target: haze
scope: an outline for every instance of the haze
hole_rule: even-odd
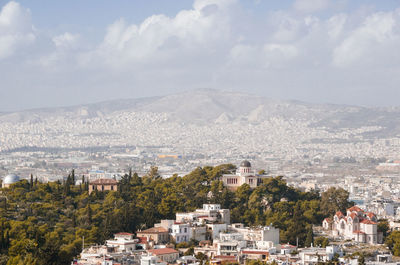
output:
[[[12,111],[32,108],[80,104],[119,98],[133,98],[162,95],[201,88],[231,90],[279,99],[293,99],[311,102],[380,106],[399,105],[400,63],[400,1],[300,0],[288,1],[246,0],[128,1],[124,0],[106,1],[11,1],[0,1],[0,111]]]

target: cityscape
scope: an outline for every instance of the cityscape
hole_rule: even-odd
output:
[[[397,50],[400,45],[400,2],[396,0],[379,1],[287,0],[282,1],[240,0],[56,1],[0,0],[0,265],[388,265],[400,265],[400,59]]]

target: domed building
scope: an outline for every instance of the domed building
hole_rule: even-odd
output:
[[[3,180],[2,183],[2,188],[9,188],[11,185],[16,183],[20,181],[20,177],[16,175],[12,174],[7,175]]]
[[[224,185],[225,186],[232,190],[236,190],[239,187],[244,184],[248,184],[251,188],[254,188],[261,184],[264,178],[268,178],[270,176],[257,174],[255,170],[253,170],[250,162],[246,160],[245,160],[240,163],[239,169],[236,172],[236,174],[225,174],[222,176],[222,180]]]

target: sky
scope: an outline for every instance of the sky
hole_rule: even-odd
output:
[[[121,98],[134,98],[163,95],[202,88],[209,88],[254,94],[276,99],[288,99],[319,103],[347,104],[369,106],[400,106],[400,0],[190,0],[112,0],[78,0],[60,1],[48,0],[34,1],[30,0],[10,1],[0,0],[0,112],[35,108],[83,104]]]

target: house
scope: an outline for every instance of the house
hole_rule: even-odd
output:
[[[251,188],[255,188],[261,184],[265,178],[271,177],[263,174],[258,174],[252,169],[251,164],[249,161],[245,160],[241,162],[239,169],[236,173],[237,174],[224,174],[221,179],[224,185],[225,186],[232,190],[235,190],[239,187],[244,184],[248,184]]]
[[[354,206],[346,210],[346,217],[342,212],[338,211],[334,216],[331,224],[329,219],[325,219],[322,224],[324,229],[331,230],[333,236],[340,236],[346,239],[350,239],[361,243],[376,244],[382,242],[382,233],[378,233],[377,228],[377,218],[374,213],[369,212],[365,212],[357,206]]]
[[[106,243],[107,247],[112,247],[116,249],[116,252],[127,252],[131,251],[136,250],[136,244],[140,242],[139,241],[138,239],[134,239],[134,234],[122,232],[115,234],[114,235],[114,239],[107,240]]]
[[[153,249],[147,250],[148,253],[158,258],[162,261],[169,263],[174,263],[179,257],[179,253],[177,250],[170,248],[162,248],[158,249]]]
[[[89,194],[96,190],[99,191],[117,191],[117,185],[118,185],[117,181],[113,179],[108,179],[104,178],[102,179],[98,179],[90,182],[89,185]]]
[[[167,262],[160,261],[158,257],[154,256],[141,256],[140,261],[140,265],[167,265]]]
[[[214,245],[216,245],[217,249],[217,255],[227,256],[238,256],[241,250],[247,246],[247,242],[244,238],[242,234],[237,232],[223,232],[219,234],[219,239],[214,240]]]
[[[168,230],[163,227],[153,227],[142,231],[138,231],[137,233],[137,237],[140,238],[146,238],[148,242],[149,241],[153,241],[155,244],[166,243],[169,241],[169,235]]]
[[[254,242],[258,248],[266,249],[272,247],[270,245],[275,246],[279,245],[280,241],[280,233],[279,229],[272,226],[272,225],[268,226],[252,228],[246,227],[242,224],[236,223],[229,226],[229,229],[241,233],[244,237],[244,239],[250,242]]]
[[[220,204],[203,204],[203,208],[201,209],[196,209],[195,212],[181,213],[176,213],[176,221],[179,222],[201,222],[199,223],[206,222],[210,223],[215,222],[220,222],[229,224],[230,222],[230,210],[228,209],[221,209],[221,208]]]
[[[269,252],[265,250],[253,249],[243,249],[241,252],[241,257],[245,260],[256,260],[267,261],[269,256]]]

